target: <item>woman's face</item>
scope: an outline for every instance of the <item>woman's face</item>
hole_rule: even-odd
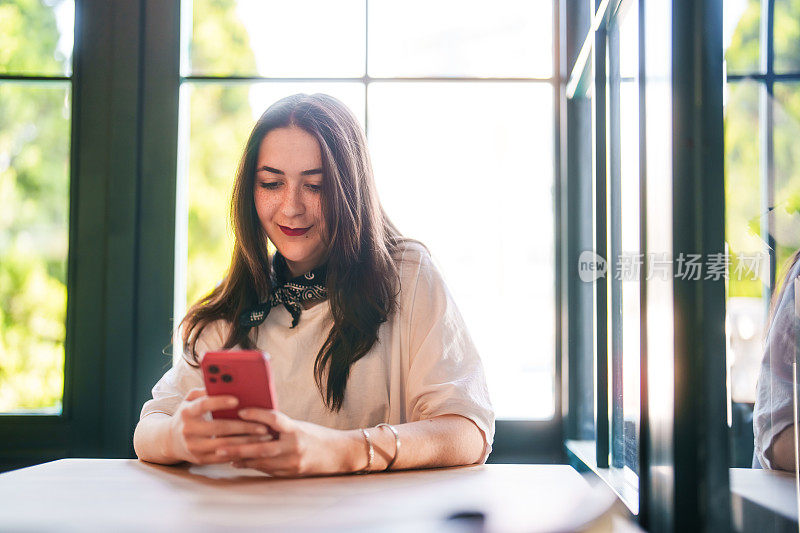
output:
[[[271,130],[262,141],[258,153],[254,186],[254,200],[259,220],[267,235],[287,262],[293,276],[297,276],[313,269],[322,262],[325,254],[326,227],[322,211],[322,191],[323,181],[321,152],[317,139],[301,128],[292,126]]]

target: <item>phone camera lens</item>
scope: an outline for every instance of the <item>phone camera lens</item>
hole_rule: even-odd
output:
[[[227,374],[223,374],[222,377],[222,381],[226,383],[232,382],[233,378],[231,375]]]
[[[219,373],[219,367],[216,365],[210,365],[208,369],[210,373],[215,374]]]

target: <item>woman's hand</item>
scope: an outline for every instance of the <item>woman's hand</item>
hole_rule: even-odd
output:
[[[294,420],[279,411],[256,408],[247,408],[239,411],[240,418],[269,426],[280,434],[277,440],[256,443],[220,446],[217,450],[218,457],[232,461],[235,467],[253,468],[278,477],[289,477],[343,473],[352,471],[350,460],[351,450],[358,447],[358,438],[353,436],[351,432],[341,431],[302,421]],[[364,460],[366,463],[366,451],[364,451]]]
[[[270,438],[266,436],[267,430],[263,424],[238,420],[209,420],[206,414],[218,410],[234,408],[239,402],[235,397],[225,395],[207,396],[204,389],[198,388],[191,390],[172,417],[170,423],[170,433],[174,455],[181,460],[197,464],[212,464],[229,462],[225,457],[216,453],[219,448],[227,446],[259,442]]]

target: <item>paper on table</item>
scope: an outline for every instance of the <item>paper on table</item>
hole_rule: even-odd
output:
[[[214,479],[233,479],[243,477],[273,477],[256,469],[246,468],[238,468],[234,467],[229,463],[220,463],[222,464],[198,465],[192,465],[189,469],[189,473],[198,475]]]

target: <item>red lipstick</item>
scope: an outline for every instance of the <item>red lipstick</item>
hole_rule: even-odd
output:
[[[282,232],[289,236],[300,236],[306,233],[311,227],[303,228],[291,228],[279,225]]]

